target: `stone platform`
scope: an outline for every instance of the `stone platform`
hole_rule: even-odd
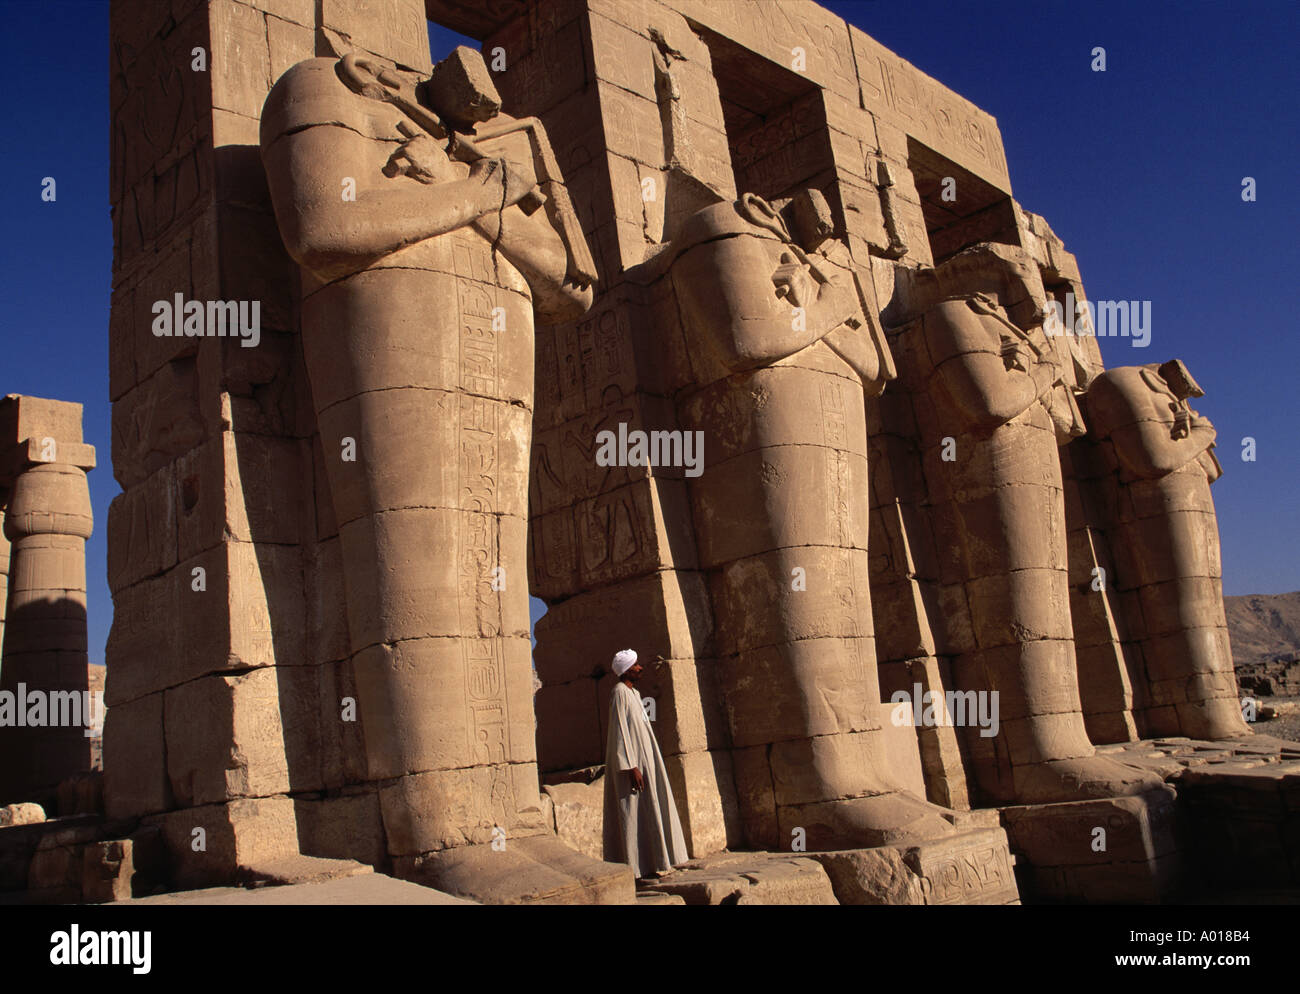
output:
[[[494,850],[490,844],[464,846],[417,858],[395,860],[395,873],[403,879],[487,904],[634,904],[636,898],[634,878],[630,866],[603,862],[570,849],[562,840],[548,834],[508,841],[504,850]]]
[[[1028,902],[1162,903],[1206,900],[1251,891],[1252,881],[1263,887],[1287,889],[1300,886],[1300,745],[1262,734],[1225,741],[1167,738],[1102,746],[1097,751],[1129,765],[1160,774],[1166,785],[1136,797],[1000,808],[1001,819],[1017,857],[1021,889]],[[1268,880],[1259,880],[1259,867],[1270,867]]]
[[[1000,828],[975,827],[915,846],[891,846],[818,853],[723,852],[691,861],[655,881],[642,885],[640,894],[677,894],[687,905],[878,905],[1019,904],[1019,898],[1006,836]]]
[[[472,906],[477,903],[382,874],[364,873],[351,876],[309,883],[251,888],[225,887],[186,891],[116,902],[115,906],[147,906],[152,905],[185,906],[215,905],[219,906],[346,905],[382,905],[405,906],[427,905]]]

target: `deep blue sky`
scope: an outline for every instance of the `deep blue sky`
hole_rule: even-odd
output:
[[[1025,208],[1044,215],[1078,258],[1092,299],[1151,299],[1154,339],[1146,351],[1103,338],[1102,351],[1109,366],[1183,357],[1208,393],[1197,408],[1215,422],[1226,475],[1214,488],[1223,540],[1225,592],[1233,594],[1300,590],[1300,459],[1297,455],[1299,346],[1292,297],[1298,281],[1300,209],[1297,199],[1300,4],[1251,2],[937,2],[930,0],[842,3],[826,6],[998,118],[1016,197]],[[111,234],[108,195],[108,4],[97,0],[0,0],[8,35],[0,74],[5,100],[0,172],[5,236],[0,252],[4,296],[0,314],[0,390],[83,402],[86,439],[98,449],[100,468],[90,476],[97,530],[88,547],[91,661],[100,663],[112,613],[105,575],[107,506],[118,490],[109,466],[110,408],[107,397],[107,329],[111,272]],[[1258,202],[1242,203],[1239,186],[1244,175],[1258,180]],[[1258,461],[1244,464],[1239,455],[1243,435],[1257,439]],[[46,175],[57,179],[57,202],[42,203],[39,184]],[[1107,72],[1092,73],[1090,51],[1099,44],[1107,50]],[[455,43],[440,33],[436,46]]]

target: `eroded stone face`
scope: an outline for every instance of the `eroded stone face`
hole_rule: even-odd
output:
[[[418,97],[406,77],[355,58],[308,60],[289,70],[270,93],[262,117],[262,155],[285,246],[304,269],[303,346],[341,549],[351,649],[365,742],[367,779],[385,782],[381,807],[391,855],[405,857],[491,839],[494,825],[515,837],[543,831],[536,785],[526,569],[527,472],[531,426],[534,316],[545,323],[576,318],[590,305],[591,268],[541,126],[501,117],[479,53],[460,48]]]
[[[1110,495],[1111,519],[1105,524],[1112,534],[1116,560],[1114,583],[1132,609],[1127,619],[1137,641],[1142,665],[1136,675],[1132,710],[1140,731],[1147,736],[1185,735],[1193,738],[1220,739],[1248,734],[1238,701],[1223,604],[1217,522],[1210,486],[1223,472],[1214,454],[1215,429],[1209,419],[1193,411],[1187,400],[1203,394],[1180,361],[1113,369],[1096,377],[1088,392],[1089,436],[1100,445],[1112,472],[1104,481]]]

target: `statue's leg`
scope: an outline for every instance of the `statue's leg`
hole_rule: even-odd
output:
[[[531,424],[531,313],[526,297],[487,283],[447,273],[394,268],[367,271],[310,295],[303,304],[304,349],[342,552],[349,624],[369,779],[383,782],[381,802],[391,855],[407,856],[490,839],[498,826],[512,837],[542,832],[537,793],[526,574],[526,473]]]
[[[964,730],[981,790],[990,801],[1040,803],[1125,795],[1157,785],[1158,779],[1097,755],[1086,733],[1080,702],[1069,603],[1063,497],[1056,441],[1046,413],[1036,405],[984,438],[970,433],[956,440],[959,461],[963,451],[982,477],[967,488],[949,488],[951,515],[967,575],[966,591],[977,648],[954,661],[955,690],[996,694],[1000,728],[991,738],[969,724]]]
[[[1144,629],[1141,647],[1151,701],[1144,717],[1149,734],[1182,735],[1205,740],[1243,736],[1251,732],[1241,716],[1222,597],[1221,572],[1217,523],[1209,484],[1201,467],[1193,464],[1158,480],[1136,482],[1129,487],[1134,519],[1126,524],[1130,540],[1129,555],[1140,582],[1138,597]]]
[[[704,429],[705,470],[690,484],[701,566],[709,572],[719,661],[719,684],[731,731],[743,818],[751,845],[786,849],[800,827],[811,849],[863,846],[938,836],[952,830],[934,806],[905,793],[891,777],[876,667],[867,564],[868,487],[865,426],[861,381],[830,351],[815,347],[776,366],[734,376],[698,391],[683,403],[683,423]]]

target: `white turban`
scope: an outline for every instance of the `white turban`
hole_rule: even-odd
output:
[[[613,658],[611,665],[611,669],[616,677],[620,677],[631,667],[637,662],[637,653],[631,649],[625,649],[616,653]]]

